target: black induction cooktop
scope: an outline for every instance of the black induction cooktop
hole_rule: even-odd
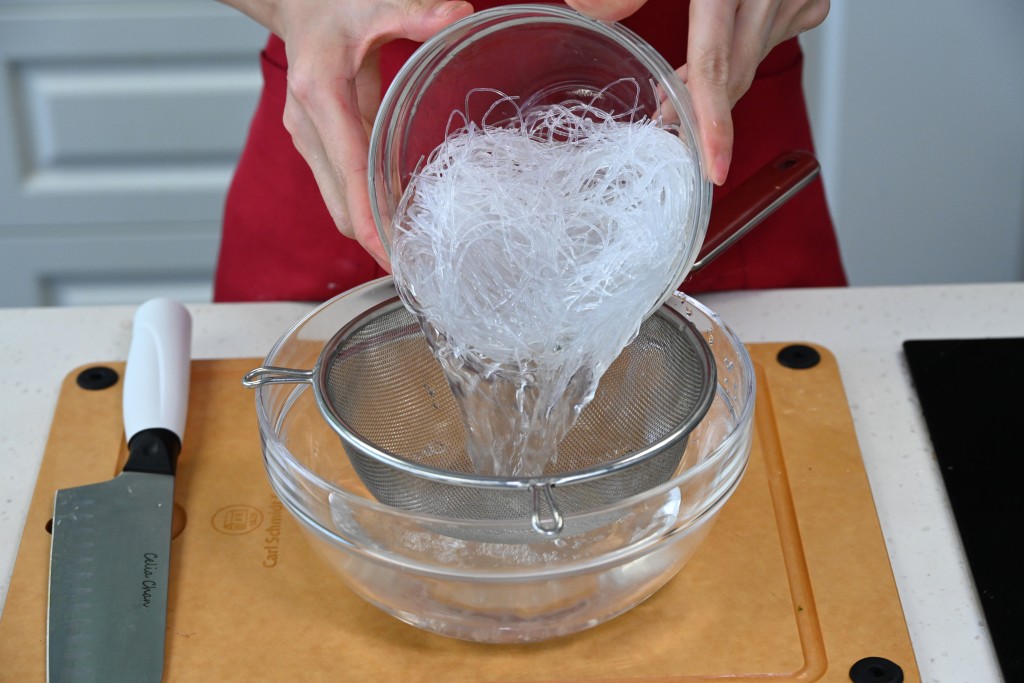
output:
[[[1024,541],[1024,338],[909,340],[903,346],[941,472],[1000,665],[1007,683],[1024,681],[1024,569],[1019,559]]]

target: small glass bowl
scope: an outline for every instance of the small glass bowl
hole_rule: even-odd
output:
[[[369,494],[353,468],[336,433],[322,417],[309,384],[270,383],[256,389],[257,414],[267,472],[274,491],[300,525],[317,551],[355,593],[402,621],[447,636],[482,642],[528,642],[548,639],[590,628],[634,607],[670,580],[692,556],[742,477],[750,451],[755,382],[749,354],[716,314],[679,292],[664,304],[687,318],[708,341],[716,362],[718,387],[710,411],[692,433],[676,474],[667,483],[611,505],[566,517],[566,524],[581,532],[553,539],[532,532],[529,522],[436,518],[409,513],[379,503]],[[265,359],[264,366],[312,367],[327,341],[348,321],[366,311],[368,302],[395,295],[392,278],[384,278],[342,294],[315,309],[284,334]],[[529,538],[527,542],[496,543],[472,538]]]
[[[690,270],[706,233],[710,213],[712,189],[696,136],[696,122],[687,88],[669,64],[644,40],[624,26],[591,19],[562,5],[523,4],[480,11],[454,24],[422,44],[399,71],[383,99],[372,130],[369,151],[369,194],[380,239],[390,256],[393,217],[401,210],[401,200],[415,170],[444,140],[452,125],[457,129],[465,123],[497,122],[515,117],[516,107],[593,100],[594,106],[614,115],[638,109],[649,118],[669,124],[690,151],[696,168],[677,272],[669,277],[658,305],[669,297]],[[497,91],[516,100],[495,107],[495,98],[470,92],[480,89]],[[454,111],[465,116],[450,123]]]

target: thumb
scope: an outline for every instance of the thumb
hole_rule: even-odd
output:
[[[419,42],[425,41],[449,25],[470,15],[475,10],[470,3],[462,0],[409,0],[403,2],[401,11],[395,15],[396,24],[387,38],[404,38]]]

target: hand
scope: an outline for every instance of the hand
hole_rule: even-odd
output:
[[[251,16],[284,40],[288,59],[288,89],[283,121],[296,147],[312,171],[329,212],[342,233],[357,240],[385,269],[390,270],[386,252],[380,241],[371,212],[367,175],[368,138],[380,100],[379,46],[394,39],[405,38],[422,42],[453,22],[471,14],[474,8],[467,2],[455,0],[223,0]]]
[[[776,45],[820,24],[829,12],[829,0],[690,0],[687,63],[677,70],[690,91],[697,120],[701,147],[707,164],[710,179],[717,185],[725,183],[732,157],[733,143],[732,107],[749,88],[758,65]],[[640,8],[647,0],[565,0],[570,6],[593,17],[611,21],[621,20]]]

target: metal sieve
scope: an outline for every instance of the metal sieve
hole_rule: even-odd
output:
[[[242,383],[250,388],[273,383],[310,383],[320,412],[340,437],[350,461],[369,492],[381,503],[414,513],[456,520],[530,521],[533,530],[549,537],[563,532],[564,514],[579,513],[610,505],[664,483],[676,473],[690,433],[711,406],[716,383],[714,359],[703,337],[682,315],[665,305],[643,323],[637,337],[605,372],[595,396],[558,447],[557,456],[539,477],[482,476],[475,473],[464,447],[465,433],[461,414],[439,363],[434,357],[414,315],[405,308],[391,286],[367,304],[325,344],[312,370],[260,366],[247,374]]]

